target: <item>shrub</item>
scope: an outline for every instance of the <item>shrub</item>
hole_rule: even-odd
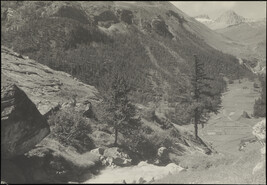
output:
[[[146,125],[141,127],[143,128],[142,129],[145,134],[150,134],[154,132],[152,128]]]
[[[259,99],[255,100],[254,109],[253,115],[256,117],[265,117],[266,115],[266,102],[264,102],[262,98],[257,98]]]
[[[233,84],[234,82],[234,81],[230,79],[229,82],[229,84]]]
[[[59,112],[54,113],[48,118],[48,122],[50,126],[51,132],[50,137],[51,137],[57,140],[62,144],[65,146],[72,146],[76,148],[79,152],[84,152],[94,148],[94,145],[91,139],[88,135],[92,131],[90,125],[86,119],[78,112],[73,109],[74,108],[68,108],[70,109],[62,110],[57,111]]]
[[[259,75],[259,79],[261,84],[261,94],[260,98],[259,98],[255,101],[254,108],[254,113],[253,113],[255,117],[265,117],[266,115],[266,75],[261,75],[260,77]]]
[[[139,156],[141,160],[151,160],[151,161],[156,157],[157,151],[157,147],[150,138],[149,138],[146,136],[148,135],[141,131],[137,131],[136,133],[130,136],[126,137],[122,140],[121,141],[122,147],[125,147]]]
[[[259,88],[259,86],[255,81],[253,84],[254,89],[255,88]]]

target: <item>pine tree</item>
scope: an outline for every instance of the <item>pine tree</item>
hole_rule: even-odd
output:
[[[209,117],[209,114],[213,112],[213,113],[217,113],[220,108],[221,100],[220,94],[212,94],[211,89],[210,83],[213,79],[208,77],[205,73],[204,68],[204,64],[199,61],[196,55],[194,55],[195,61],[195,72],[192,79],[191,83],[193,87],[193,99],[192,103],[194,108],[194,120],[195,138],[198,139],[198,124],[201,124],[203,128]]]
[[[105,99],[107,103],[108,104],[106,109],[110,114],[108,115],[109,119],[109,123],[113,126],[114,130],[115,138],[114,145],[117,146],[118,144],[118,134],[119,132],[130,137],[132,133],[132,131],[137,130],[141,124],[140,119],[136,117],[136,110],[134,105],[130,102],[129,97],[128,99],[129,94],[133,89],[126,79],[127,79],[127,77],[125,69],[122,63],[117,65],[118,66],[114,66],[112,73],[109,78],[111,82],[107,92],[105,95]]]

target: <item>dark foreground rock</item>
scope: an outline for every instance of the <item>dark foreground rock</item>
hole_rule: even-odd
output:
[[[50,130],[47,122],[37,109],[34,104],[22,90],[15,85],[11,83],[3,82],[1,85],[1,159],[10,159],[16,156],[22,155],[30,150],[46,136],[49,134]]]
[[[25,178],[23,174],[23,171],[13,162],[9,160],[1,160],[1,181],[4,180],[4,182],[13,183],[25,183]]]
[[[246,111],[243,111],[243,115],[242,113],[241,117],[250,119],[251,118]]]
[[[69,147],[65,147],[58,142],[54,140],[46,138],[41,142],[33,149],[23,155],[14,158],[10,160],[2,161],[1,168],[1,180],[10,183],[68,183],[69,181],[74,182],[81,182],[86,180],[90,178],[93,174],[97,172],[101,164],[97,156],[89,152],[82,154],[77,153],[74,148]]]

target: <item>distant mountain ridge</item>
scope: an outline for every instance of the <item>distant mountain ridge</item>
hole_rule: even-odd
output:
[[[264,18],[262,19],[256,19],[246,18],[238,14],[232,10],[228,10],[215,19],[211,19],[207,14],[202,14],[194,17],[196,20],[204,24],[208,27],[213,30],[222,29],[231,26],[246,22],[255,22],[264,20]],[[266,17],[265,20],[266,22]]]
[[[243,17],[235,13],[234,11],[230,10],[225,12],[222,15],[216,19],[215,21],[219,23],[224,23],[228,25],[231,25],[238,24],[245,21],[246,19]]]
[[[234,41],[241,43],[242,43],[246,46],[249,51],[246,51],[241,54],[255,63],[254,65],[256,65],[254,69],[257,71],[263,71],[263,70],[266,65],[266,19],[261,19],[261,21],[251,22],[244,22],[234,25],[232,25],[222,29],[218,29],[215,31],[229,38]]]
[[[231,10],[225,12],[217,18],[213,20],[207,15],[200,15],[193,18],[215,31],[230,39],[234,42],[239,43],[242,48],[240,52],[239,51],[239,56],[250,60],[250,67],[254,68],[255,71],[260,72],[264,71],[266,64],[266,18],[256,19],[251,19],[245,18],[239,15],[233,11]]]

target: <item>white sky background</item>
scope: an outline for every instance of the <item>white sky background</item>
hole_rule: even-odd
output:
[[[181,10],[188,15],[193,17],[201,14],[205,14],[209,15],[210,18],[215,19],[221,15],[224,12],[228,10],[232,10],[236,12],[238,14],[246,18],[252,18],[257,19],[262,18],[266,18],[266,1],[171,1],[177,8]]]

